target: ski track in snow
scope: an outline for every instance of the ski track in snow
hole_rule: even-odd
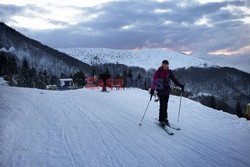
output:
[[[176,134],[170,136],[160,128],[153,123],[155,118],[158,117],[158,110],[159,104],[151,101],[142,126],[138,125],[144,111],[149,98],[148,92],[139,89],[115,90],[108,93],[103,93],[98,90],[93,90],[83,89],[67,91],[53,91],[25,88],[10,87],[5,85],[0,85],[0,166],[125,166],[177,166],[198,167],[203,166],[207,167],[230,166],[245,167],[249,166],[250,162],[249,156],[250,150],[249,144],[250,138],[249,132],[250,128],[250,123],[243,119],[239,119],[235,116],[219,111],[211,109],[189,99],[183,98],[180,121],[177,125],[181,127],[180,131],[171,130]],[[175,96],[170,96],[169,105],[169,118],[170,122],[177,124],[179,97]]]

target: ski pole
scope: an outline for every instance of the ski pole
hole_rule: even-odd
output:
[[[152,98],[152,94],[150,97],[150,99],[148,103],[142,118],[140,123],[139,124],[141,127],[142,123],[142,122],[145,116],[147,110],[150,102]]]
[[[179,122],[180,112],[181,107],[182,95],[182,90],[181,92],[180,101],[179,105],[179,109],[177,122]]]

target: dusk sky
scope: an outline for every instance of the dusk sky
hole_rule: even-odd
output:
[[[84,47],[97,47],[119,49],[162,48],[166,48],[180,52],[186,52],[217,63],[223,66],[231,66],[245,71],[250,72],[250,1],[244,0],[227,1],[221,0],[178,0],[174,1],[166,0],[97,0],[81,0],[83,1],[75,0],[70,1],[64,0],[20,0],[5,0],[0,2],[0,20],[29,37],[55,48]]]

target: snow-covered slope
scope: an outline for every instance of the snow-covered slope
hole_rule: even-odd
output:
[[[142,126],[137,126],[140,120],[149,99],[147,91],[132,89],[113,91],[109,93],[103,93],[98,90],[92,90],[84,89],[68,91],[51,91],[27,88],[19,88],[0,85],[0,166],[56,166],[60,167],[77,166],[121,166],[132,167],[141,166],[146,167],[159,166],[184,167],[182,166],[195,167],[223,166],[242,167],[247,167],[250,163],[249,155],[250,151],[249,143],[250,139],[250,123],[243,119],[239,119],[235,116],[214,110],[206,107],[196,102],[183,98],[181,114],[179,126],[181,127],[181,131],[175,131],[175,135],[171,136],[167,135],[163,130],[153,123],[158,113],[158,104],[152,101],[150,104]],[[171,96],[169,104],[169,118],[171,122],[176,122],[179,101],[179,97]]]
[[[82,61],[89,64],[112,63],[117,63],[124,64],[130,66],[137,66],[142,67],[146,69],[154,68],[158,68],[160,65],[162,60],[167,59],[170,63],[171,69],[195,66],[193,67],[215,66],[214,64],[207,61],[194,56],[187,55],[176,52],[170,50],[158,49],[153,49],[131,50],[119,50],[99,48],[68,48],[64,49],[60,47],[58,50],[66,53],[73,57]]]

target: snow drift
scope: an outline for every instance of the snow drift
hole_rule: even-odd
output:
[[[68,91],[53,91],[25,88],[9,87],[2,83],[0,86],[0,166],[97,166],[149,166],[183,166],[197,167],[204,166],[228,166],[247,167],[250,163],[249,155],[250,151],[249,143],[250,139],[250,123],[244,119],[240,119],[233,115],[211,109],[189,99],[183,98],[181,114],[179,126],[181,127],[181,131],[175,131],[175,136],[170,136],[155,124],[153,122],[158,115],[158,103],[151,102],[142,126],[137,126],[140,120],[150,96],[146,91],[136,89],[118,90],[111,91],[110,93],[103,93],[98,90],[93,90],[83,89]],[[169,102],[169,119],[172,123],[176,123],[179,101],[179,97],[175,96],[171,96]]]

